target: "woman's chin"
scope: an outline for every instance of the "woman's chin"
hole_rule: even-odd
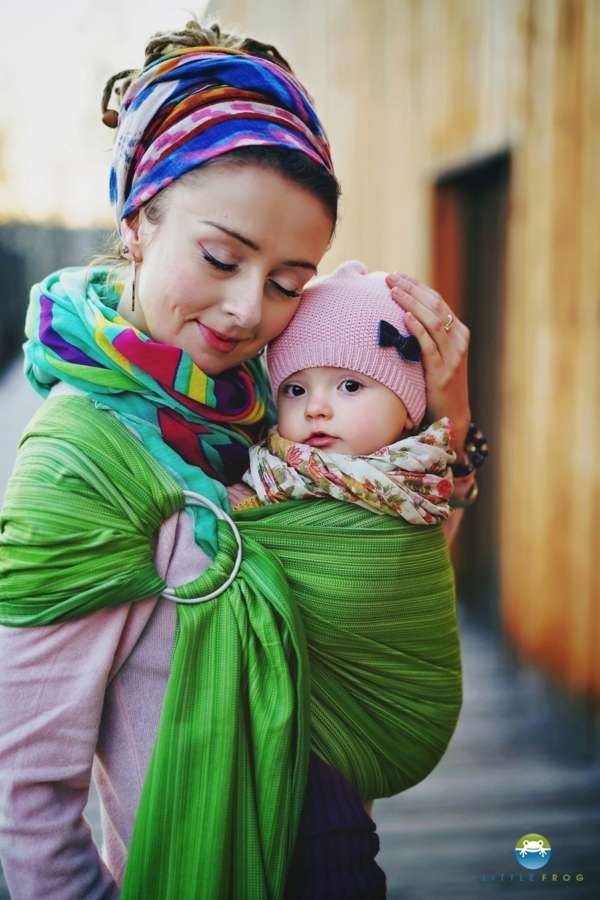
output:
[[[196,366],[209,376],[214,377],[222,374],[228,370],[237,367],[247,360],[250,357],[243,356],[238,352],[233,352],[228,354],[213,355],[208,353],[189,353],[192,360]]]

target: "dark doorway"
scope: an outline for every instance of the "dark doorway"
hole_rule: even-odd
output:
[[[501,375],[506,245],[510,168],[510,157],[506,152],[442,175],[436,182],[433,195],[432,282],[471,330],[469,376],[472,416],[489,440],[490,455],[478,476],[480,495],[475,504],[466,511],[456,545],[453,549],[461,601],[478,610],[487,618],[497,621],[499,616],[499,552],[498,452],[500,429],[500,379]]]

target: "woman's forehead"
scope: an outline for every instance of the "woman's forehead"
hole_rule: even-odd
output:
[[[328,245],[331,228],[331,219],[319,200],[302,187],[274,171],[261,166],[248,165],[241,167],[210,167],[199,177],[183,181],[173,192],[168,211],[172,222],[187,228],[212,228],[228,239],[257,252],[278,252],[285,259],[304,262],[316,267]]]

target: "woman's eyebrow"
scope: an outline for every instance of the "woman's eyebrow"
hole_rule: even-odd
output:
[[[208,224],[214,227],[244,244],[254,251],[260,252],[260,248],[255,242],[235,231],[227,228],[211,220],[201,220],[203,224]],[[294,260],[287,260],[281,264],[285,266],[307,268],[316,273],[317,269],[316,265],[308,261]]]

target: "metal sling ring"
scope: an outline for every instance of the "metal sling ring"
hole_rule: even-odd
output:
[[[227,522],[232,530],[237,544],[237,555],[231,573],[223,583],[215,590],[204,596],[193,598],[181,598],[176,593],[176,588],[166,588],[161,594],[177,603],[192,604],[208,601],[222,594],[232,583],[238,574],[242,560],[242,542],[240,533],[235,523],[227,513],[207,498],[195,492],[186,490],[184,494],[186,501],[186,506],[200,506],[210,509],[219,519]]]

